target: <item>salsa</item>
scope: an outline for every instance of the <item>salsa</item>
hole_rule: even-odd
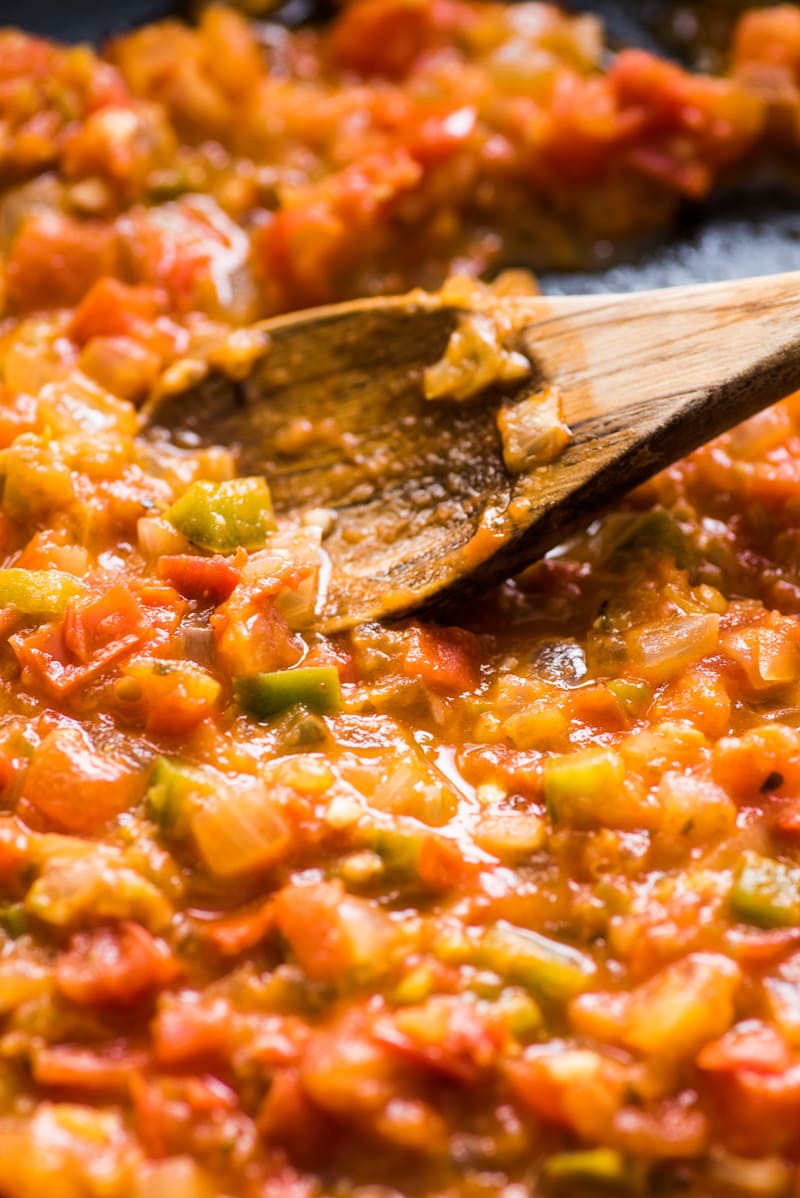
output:
[[[142,406],[221,369],[237,377],[264,348],[256,318],[315,303],[480,275],[504,289],[532,286],[503,267],[571,267],[666,227],[677,205],[777,161],[790,177],[800,149],[800,6],[759,9],[739,19],[724,74],[696,75],[639,50],[607,51],[599,21],[533,2],[507,7],[461,0],[357,0],[323,29],[289,32],[211,4],[194,27],[168,20],[93,50],[0,32],[0,1195],[4,1198],[508,1198],[591,1194],[797,1197],[800,1192],[800,396],[790,397],[666,471],[521,576],[470,603],[446,625],[423,616],[324,638],[312,629],[324,576],[325,512],[287,523],[272,516],[267,479],[238,475],[235,449],[141,437]],[[287,452],[303,453],[303,422],[285,428]]]

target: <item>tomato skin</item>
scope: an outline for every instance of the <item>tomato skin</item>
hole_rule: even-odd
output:
[[[220,683],[205,670],[191,663],[170,660],[145,658],[130,662],[124,669],[125,678],[131,680],[136,697],[132,703],[124,701],[124,681],[118,685],[117,694],[122,690],[121,711],[128,715],[140,718],[148,732],[157,736],[176,737],[188,735],[202,722],[214,714],[221,689]]]
[[[143,320],[157,316],[161,306],[158,295],[154,289],[142,286],[131,286],[109,276],[98,280],[85,295],[71,317],[68,328],[69,334],[81,347],[96,336],[124,336],[135,334]]]
[[[16,894],[22,883],[22,875],[30,856],[30,844],[28,835],[22,824],[15,820],[3,820],[0,824],[0,881],[9,893]]]
[[[33,815],[47,826],[66,832],[85,835],[98,832],[117,814],[130,808],[144,791],[144,780],[142,771],[95,749],[87,735],[76,727],[61,727],[50,732],[35,751],[23,782],[19,805],[20,813]]]
[[[294,1159],[311,1164],[325,1159],[335,1142],[335,1130],[331,1122],[325,1115],[310,1099],[303,1086],[300,1071],[292,1066],[276,1069],[269,1091],[258,1115],[259,1132],[270,1142],[283,1145],[290,1150]]]
[[[792,1057],[789,1046],[785,1040],[774,1027],[756,1020],[750,1020],[735,1026],[721,1038],[704,1046],[697,1058],[699,1068],[711,1072],[733,1072],[752,1069],[757,1072],[780,1073],[789,1067]]]
[[[474,1084],[495,1066],[507,1046],[508,1032],[499,1020],[466,1006],[457,999],[444,996],[436,996],[420,1007],[408,1007],[396,1013],[392,1019],[377,1019],[373,1033],[375,1038],[405,1059],[464,1084]]]
[[[128,1097],[132,1079],[149,1064],[147,1052],[120,1051],[113,1053],[99,1054],[96,1050],[64,1045],[41,1047],[36,1053],[33,1062],[33,1075],[37,1083],[45,1087],[82,1092],[88,1097],[111,1096],[124,1100]]]
[[[211,601],[216,606],[228,599],[241,579],[241,572],[225,558],[219,555],[204,557],[188,554],[162,556],[157,564],[158,575],[172,585],[181,594],[188,598]]]
[[[102,278],[115,272],[116,258],[115,233],[109,226],[93,222],[83,222],[53,213],[29,216],[23,223],[12,244],[7,263],[7,286],[9,299],[18,312],[74,305],[80,301],[92,285]]]
[[[219,658],[224,668],[233,676],[273,671],[295,665],[302,655],[301,641],[290,632],[288,624],[271,595],[264,595],[256,588],[242,586],[236,588],[225,602],[219,606],[211,619]]]
[[[169,1066],[182,1066],[196,1060],[213,1060],[224,1056],[231,1041],[232,1030],[229,1004],[223,999],[201,1005],[184,1002],[173,1002],[161,1008],[152,1025],[154,1051],[157,1059],[161,1064]]]
[[[332,49],[342,66],[365,75],[382,75],[397,81],[406,76],[423,53],[443,44],[449,28],[468,15],[468,10],[444,0],[379,0],[375,3],[349,6],[337,23],[332,38]]]
[[[394,927],[383,912],[377,911],[362,899],[348,895],[338,881],[303,886],[287,886],[275,896],[275,916],[278,929],[289,943],[294,954],[308,977],[315,981],[333,981],[373,971],[384,972],[391,962],[391,953],[396,941]]]
[[[253,909],[204,923],[198,926],[199,934],[212,945],[223,956],[236,956],[257,944],[268,935],[275,925],[274,902],[270,899],[263,904]]]
[[[138,923],[123,921],[118,925],[98,928],[75,934],[67,953],[60,957],[56,967],[56,986],[64,997],[81,1006],[120,1007],[132,1006],[170,984],[179,976],[180,967],[164,941],[155,937]]]
[[[120,583],[112,588],[69,603],[63,621],[44,625],[33,633],[16,635],[9,640],[21,666],[54,697],[61,699],[74,695],[83,687],[146,642],[153,649],[168,639],[177,626],[185,603],[173,588],[155,582],[127,585]]]
[[[420,678],[433,689],[445,693],[461,693],[472,690],[477,686],[480,677],[477,644],[476,638],[465,630],[453,628],[441,628],[431,625],[414,624],[409,629],[403,665],[406,673]]]
[[[745,1155],[764,1155],[784,1152],[795,1157],[800,1149],[800,1065],[794,1064],[782,1071],[774,1072],[744,1067],[707,1073],[702,1090],[709,1100],[719,1138],[731,1151]]]

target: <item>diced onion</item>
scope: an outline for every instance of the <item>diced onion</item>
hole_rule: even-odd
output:
[[[498,412],[497,423],[501,436],[504,461],[508,470],[514,473],[530,470],[551,461],[560,454],[570,440],[570,433],[561,416],[561,399],[557,389],[549,386],[542,392],[505,406]]]
[[[147,557],[157,558],[162,555],[166,555],[190,552],[191,546],[184,536],[167,520],[161,516],[146,516],[139,519],[137,525],[137,537],[140,550]]]
[[[201,856],[212,873],[225,879],[269,868],[283,857],[288,847],[289,839],[286,823],[278,807],[267,794],[264,784],[258,780],[245,778],[230,786],[226,793],[219,795],[190,819],[191,830]]]
[[[212,1198],[212,1191],[208,1181],[200,1172],[199,1166],[189,1157],[175,1157],[170,1159],[146,1163],[138,1174],[134,1198]]]
[[[783,1195],[786,1191],[790,1177],[788,1166],[776,1156],[770,1156],[758,1158],[746,1158],[733,1155],[722,1149],[712,1149],[709,1173],[713,1179],[722,1183],[737,1193],[743,1193],[755,1195]]]
[[[715,651],[718,641],[720,615],[713,613],[679,615],[660,622],[638,627],[632,630],[627,637],[628,647],[634,662],[645,669],[650,681],[658,682],[668,680],[689,665]]]

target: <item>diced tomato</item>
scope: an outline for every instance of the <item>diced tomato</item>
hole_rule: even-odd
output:
[[[97,281],[84,297],[73,313],[68,327],[69,335],[81,346],[95,336],[114,336],[134,334],[142,320],[154,317],[161,307],[158,294],[154,288],[142,286],[130,286],[114,278],[106,277]]]
[[[762,788],[768,785],[771,790],[793,795],[800,786],[800,733],[797,729],[778,723],[771,723],[748,730],[740,737],[724,737],[717,742],[712,751],[711,761],[714,779],[739,800],[756,800],[764,794]]]
[[[335,293],[335,281],[340,260],[348,243],[346,225],[327,200],[316,200],[300,208],[281,211],[254,233],[254,248],[262,273],[267,306],[270,311],[330,302]]]
[[[277,1069],[273,1075],[270,1086],[257,1120],[260,1133],[268,1142],[281,1144],[288,1148],[296,1160],[317,1163],[326,1156],[335,1137],[335,1131],[327,1117],[310,1099],[303,1085],[299,1069],[286,1067]]]
[[[725,935],[725,943],[729,948],[732,956],[745,963],[760,964],[773,962],[785,955],[787,950],[800,943],[800,928],[789,927],[765,929],[755,928],[733,927],[728,929]]]
[[[214,1076],[178,1076],[156,1077],[136,1072],[131,1078],[129,1088],[134,1110],[136,1129],[146,1151],[151,1157],[158,1158],[186,1152],[196,1128],[208,1151],[209,1134],[215,1128],[223,1128],[230,1134],[232,1123],[238,1112],[238,1101],[235,1092]],[[254,1135],[252,1126],[247,1130]]]
[[[418,870],[421,881],[432,889],[447,891],[457,887],[476,875],[482,864],[473,860],[467,860],[457,841],[440,836],[428,835],[424,839],[420,852]]]
[[[17,310],[45,309],[77,304],[99,278],[114,273],[116,262],[115,232],[111,226],[94,222],[83,222],[51,212],[27,216],[12,243],[7,262],[7,285],[9,299]]]
[[[570,697],[570,707],[573,717],[601,731],[619,731],[628,724],[618,700],[604,685],[580,687]]]
[[[323,882],[307,886],[289,886],[277,893],[275,900],[275,914],[277,926],[290,945],[302,968],[312,980],[331,981],[344,976],[385,972],[392,964],[392,952],[397,942],[397,934],[388,916],[368,901],[345,894],[340,882]]]
[[[154,580],[143,579],[131,582],[130,589],[140,607],[140,624],[152,647],[166,643],[178,627],[181,619],[187,609],[187,604],[174,587]]]
[[[162,1005],[151,1026],[155,1054],[160,1063],[170,1066],[179,1066],[200,1059],[215,1058],[225,1054],[233,1033],[230,1004],[222,998],[203,1003],[192,1001],[192,996],[187,996],[186,1000],[173,1000]]]
[[[646,1109],[634,1104],[623,1106],[613,1118],[610,1139],[621,1150],[635,1156],[659,1160],[686,1159],[699,1156],[707,1149],[710,1136],[709,1120],[699,1105],[694,1091],[686,1091],[655,1105],[654,1109]]]
[[[538,1117],[550,1123],[601,1138],[606,1135],[616,1113],[622,1106],[626,1093],[626,1071],[623,1065],[592,1050],[557,1045],[548,1050],[529,1050],[520,1059],[509,1061],[506,1071],[511,1088],[519,1100]]]
[[[63,631],[64,645],[69,653],[80,662],[87,664],[101,651],[111,646],[129,648],[140,640],[139,609],[128,588],[120,584],[100,596],[84,602],[70,604],[65,615]]]
[[[336,23],[331,38],[332,49],[342,66],[364,75],[383,75],[393,79],[402,79],[409,73],[422,55],[442,44],[461,24],[470,22],[472,15],[468,7],[445,0],[373,0],[372,4],[350,4]]]
[[[63,997],[82,1006],[131,1006],[167,986],[179,976],[180,967],[164,940],[156,938],[138,923],[124,922],[112,927],[102,927],[86,932],[80,932],[73,937],[69,951],[60,958],[56,967],[56,984]]]
[[[696,1064],[702,1069],[711,1072],[751,1069],[757,1072],[780,1073],[787,1069],[793,1061],[789,1045],[775,1028],[758,1020],[750,1020],[736,1025],[721,1038],[706,1045],[698,1055]]]
[[[97,1095],[113,1095],[123,1099],[127,1098],[132,1078],[147,1066],[148,1054],[143,1051],[137,1052],[123,1049],[118,1051],[98,1052],[96,1048],[85,1048],[77,1046],[59,1044],[37,1048],[33,1058],[33,1076],[36,1082],[42,1086],[83,1092],[90,1097]]]
[[[339,640],[321,639],[317,644],[313,645],[303,660],[303,665],[310,667],[333,665],[339,674],[340,681],[347,683],[353,683],[358,681],[359,673],[353,654],[345,643]]]
[[[223,666],[232,676],[279,670],[295,664],[303,654],[300,639],[291,633],[286,619],[276,606],[274,598],[262,595],[257,589],[241,586],[236,588],[211,618],[219,658]]]
[[[691,667],[668,684],[664,692],[660,695],[654,708],[654,717],[661,719],[689,719],[709,737],[718,738],[729,730],[732,701],[724,679],[711,669],[700,666]]]
[[[156,567],[159,577],[167,581],[181,594],[190,599],[207,600],[216,606],[228,599],[241,579],[241,572],[225,557],[218,555],[205,557],[189,554],[161,556]]]
[[[140,798],[144,788],[143,770],[94,747],[87,734],[77,727],[59,727],[48,734],[34,752],[23,782],[19,805],[19,813],[28,816],[33,814],[49,828],[84,835],[98,832],[110,819],[127,810]]]
[[[220,683],[205,670],[193,663],[159,659],[141,659],[130,663],[124,670],[124,676],[132,682],[130,697],[124,692],[118,695],[123,701],[127,714],[137,713],[143,720],[147,731],[155,735],[178,736],[187,734],[215,711],[221,688]],[[119,692],[125,684],[120,684]]]
[[[475,1005],[462,997],[436,996],[423,1005],[403,1009],[390,1018],[378,1018],[372,1032],[378,1040],[411,1061],[444,1074],[461,1083],[474,1084],[496,1064],[508,1041],[508,1033],[499,1020],[479,1011]]]
[[[420,678],[435,690],[447,693],[461,693],[473,690],[477,685],[480,677],[479,668],[478,645],[475,637],[465,630],[454,628],[442,628],[432,625],[413,624],[408,629],[403,665],[406,673]]]
[[[736,26],[732,50],[733,63],[738,73],[756,64],[773,69],[791,80],[800,74],[800,12],[794,5],[783,4],[768,7],[760,11],[755,10],[746,12],[742,15]]]
[[[6,818],[0,819],[0,882],[10,891],[14,890],[17,883],[21,882],[23,872],[30,859],[30,845],[29,834],[17,820]]]
[[[731,1151],[745,1155],[765,1155],[787,1151],[795,1155],[800,1144],[800,1065],[795,1064],[778,1072],[743,1067],[731,1070],[708,1071],[702,1089],[710,1101],[720,1139]]]
[[[47,569],[55,569],[81,577],[87,572],[89,556],[87,550],[82,546],[75,544],[64,530],[43,530],[34,534],[15,563],[17,567],[34,570]]]
[[[236,956],[259,943],[275,927],[275,912],[272,898],[252,909],[238,912],[232,915],[198,924],[197,929],[202,938],[209,941],[223,956]]]
[[[103,673],[107,667],[133,650],[143,640],[138,606],[126,586],[118,585],[100,596],[70,603],[63,621],[45,626],[30,635],[16,634],[9,640],[21,665],[57,697],[64,697]]]

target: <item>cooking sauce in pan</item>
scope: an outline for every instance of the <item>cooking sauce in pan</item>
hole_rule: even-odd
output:
[[[565,546],[443,625],[418,618],[326,639],[307,630],[324,579],[326,514],[275,528],[264,479],[239,477],[230,451],[140,440],[137,408],[215,366],[237,374],[263,346],[247,325],[260,315],[347,296],[481,274],[508,290],[534,286],[508,265],[570,270],[666,232],[681,206],[769,170],[791,175],[800,127],[800,7],[744,15],[714,77],[697,75],[639,49],[607,53],[598,21],[535,4],[507,8],[455,0],[361,0],[323,30],[250,26],[231,10],[212,5],[194,29],[174,21],[125,34],[99,52],[0,33],[0,245],[4,320],[0,329],[0,1194],[5,1198],[521,1198],[528,1194],[796,1195],[800,1190],[800,406],[795,395],[662,474]],[[284,430],[288,455],[320,432],[298,421]],[[334,420],[323,433],[346,460]]]

